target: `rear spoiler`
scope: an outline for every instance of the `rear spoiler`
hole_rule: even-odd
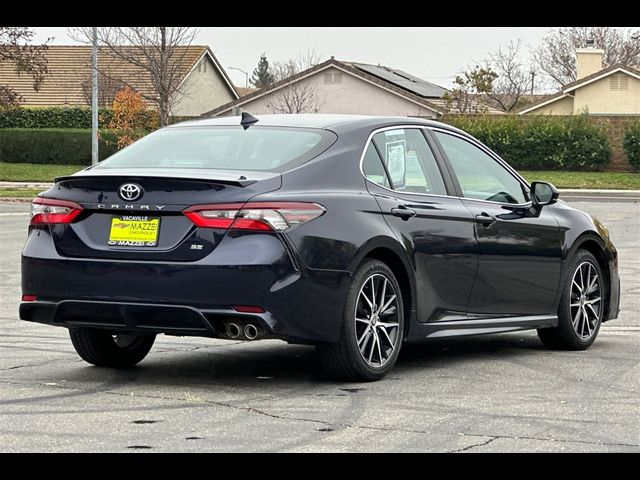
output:
[[[118,175],[98,175],[94,174],[84,175],[77,175],[61,176],[54,179],[55,183],[78,180],[89,180],[108,179],[121,178],[123,182],[140,181],[143,179],[169,179],[177,181],[196,181],[206,183],[214,183],[242,187],[246,187],[259,181],[255,179],[248,179],[242,176],[237,179],[229,179],[207,178],[186,176],[172,177],[165,175],[132,175],[128,176]]]

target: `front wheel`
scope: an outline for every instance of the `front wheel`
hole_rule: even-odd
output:
[[[383,378],[395,364],[402,345],[404,324],[404,314],[401,290],[393,272],[386,264],[376,260],[368,260],[353,275],[343,311],[339,342],[319,344],[316,348],[322,365],[329,376],[336,379],[358,381],[374,381]]]
[[[69,330],[71,340],[76,351],[81,358],[87,362],[99,366],[117,368],[123,368],[132,366],[144,359],[152,347],[155,340],[155,334],[136,335],[132,334],[114,333],[104,330],[80,328]]]
[[[538,329],[538,336],[547,348],[567,350],[585,350],[594,342],[598,334],[604,313],[605,283],[599,263],[591,253],[585,250],[579,250],[569,264],[569,274],[563,286],[563,291],[558,310],[558,326],[554,328]]]

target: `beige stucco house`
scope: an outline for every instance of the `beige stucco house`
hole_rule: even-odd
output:
[[[447,89],[409,74],[400,70],[383,66],[339,61],[333,58],[263,89],[258,90],[206,113],[207,116],[227,116],[237,113],[240,109],[255,114],[288,113],[320,113],[407,116],[431,118],[437,118],[452,111],[451,103],[446,100]],[[474,100],[478,105],[478,109],[490,113],[500,113],[478,102]]]
[[[604,50],[592,48],[577,49],[577,61],[576,66],[577,80],[564,86],[561,91],[546,99],[519,112],[519,114],[570,115],[585,113],[592,115],[640,115],[640,69],[621,64],[615,64],[603,69]]]
[[[35,92],[32,86],[33,81],[29,75],[17,75],[14,66],[9,63],[0,63],[0,85],[6,85],[14,90],[22,97],[20,104],[25,107],[70,106],[90,105],[91,67],[91,47],[79,45],[69,46],[52,45],[44,51],[47,62],[48,72],[39,90]],[[226,73],[208,46],[191,46],[177,47],[176,57],[183,59],[177,72],[180,87],[172,99],[171,115],[195,117],[238,98],[239,96]],[[125,83],[143,95],[153,95],[149,73],[132,64],[115,57],[103,46],[98,53],[98,67],[101,73],[100,86],[102,91],[99,95],[101,105],[106,106],[110,105],[117,90]]]

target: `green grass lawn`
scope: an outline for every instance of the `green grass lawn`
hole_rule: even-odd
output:
[[[640,190],[640,173],[612,172],[573,172],[551,171],[520,171],[519,173],[526,178],[529,182],[537,180],[547,181],[559,188],[592,189],[609,189],[632,190]]]
[[[67,175],[74,173],[84,168],[82,165],[48,165],[24,163],[8,163],[0,162],[0,181],[25,181],[52,182],[55,177]]]

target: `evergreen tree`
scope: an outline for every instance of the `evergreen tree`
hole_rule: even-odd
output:
[[[264,53],[261,57],[257,67],[253,71],[252,76],[250,81],[253,86],[257,88],[263,88],[271,85],[274,81],[273,75],[270,71],[269,63]]]

